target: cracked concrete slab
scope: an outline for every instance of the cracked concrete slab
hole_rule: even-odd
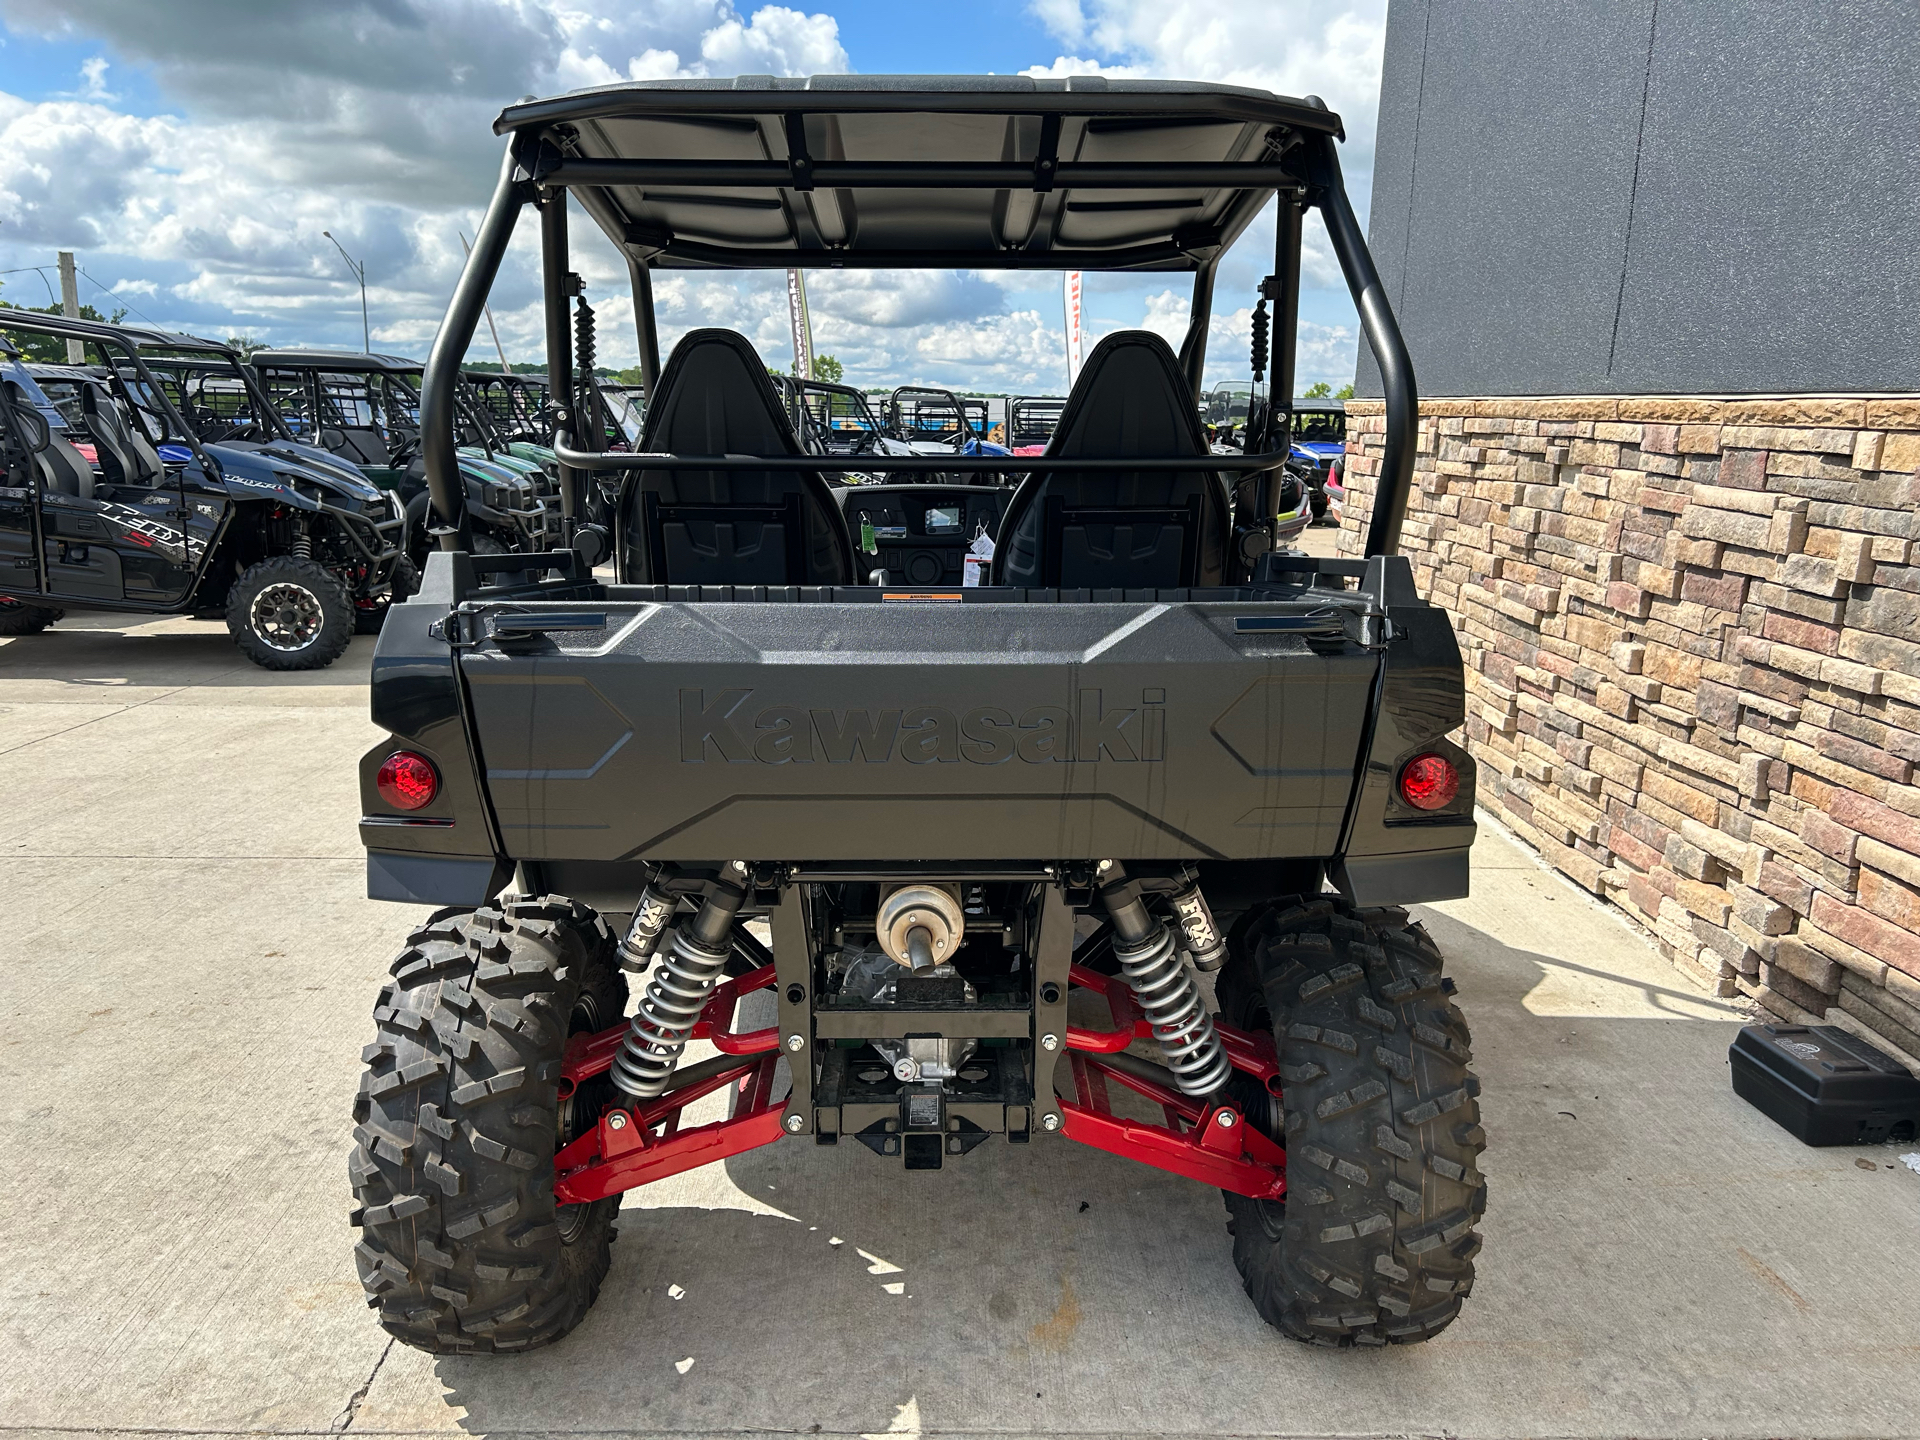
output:
[[[1731,1095],[1724,1056],[1740,1012],[1697,992],[1625,926],[1492,831],[1476,851],[1474,898],[1424,909],[1475,1030],[1492,1186],[1478,1286],[1461,1320],[1432,1344],[1380,1353],[1308,1351],[1268,1332],[1239,1291],[1217,1194],[1066,1141],[987,1145],[938,1173],[908,1173],[862,1149],[784,1142],[628,1196],[607,1288],[582,1329],[549,1351],[489,1361],[433,1358],[387,1343],[358,1292],[346,1222],[349,1112],[373,994],[415,911],[362,899],[353,762],[376,737],[364,711],[365,640],[318,681],[235,668],[221,629],[108,618],[0,647],[0,805],[7,942],[0,946],[0,1199],[10,1220],[0,1253],[0,1433],[41,1433],[830,1435],[1908,1435],[1920,1323],[1920,1179],[1891,1148],[1808,1150]],[[115,679],[168,700],[128,710],[101,698]]]

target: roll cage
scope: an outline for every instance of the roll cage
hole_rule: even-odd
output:
[[[219,474],[219,465],[203,448],[201,426],[191,422],[182,407],[192,408],[192,381],[220,371],[237,380],[264,439],[295,440],[234,350],[217,342],[149,327],[121,326],[0,307],[0,329],[80,341],[96,348],[102,360],[96,374],[94,366],[79,366],[123,404],[148,443],[185,445],[209,474]],[[159,371],[180,371],[163,380]]]
[[[1271,198],[1280,206],[1269,298],[1274,302],[1273,394],[1292,396],[1303,213],[1319,208],[1383,377],[1387,415],[1381,472],[1364,548],[1368,558],[1396,551],[1415,458],[1417,403],[1411,363],[1342,182],[1336,146],[1344,127],[1322,101],[1194,82],[1010,77],[824,76],[635,82],[509,106],[494,124],[509,141],[493,197],[434,344],[425,375],[422,443],[428,482],[442,514],[464,517],[453,431],[461,364],[523,207],[540,213],[548,374],[571,375],[569,195],[625,257],[632,285],[642,371],[650,388],[661,370],[651,280],[654,268],[896,267],[1183,272],[1193,275],[1192,317],[1178,361],[1198,401],[1218,261]],[[597,453],[573,447],[574,419],[563,406],[553,411],[564,524],[570,532],[580,511],[580,471],[687,469],[687,456]],[[1088,472],[1177,471],[1191,462],[1035,457],[1022,468]],[[818,460],[805,456],[702,458],[699,470],[806,470]],[[1285,452],[1209,459],[1223,472],[1273,471],[1284,462]],[[1005,460],[956,456],[937,462],[946,474],[1002,474]],[[875,472],[925,470],[928,457],[869,456],[862,467]],[[440,535],[445,549],[465,548],[464,518]]]

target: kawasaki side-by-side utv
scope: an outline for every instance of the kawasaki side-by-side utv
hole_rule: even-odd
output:
[[[261,385],[287,424],[309,441],[359,468],[369,478],[395,492],[407,515],[415,563],[424,561],[434,523],[419,445],[419,361],[384,354],[309,349],[255,351],[250,361]],[[558,542],[559,508],[541,459],[518,455],[497,429],[495,417],[470,386],[463,384],[456,398],[460,447],[458,452],[470,546],[480,553],[538,553]]]
[[[405,556],[406,518],[389,496],[329,454],[305,445],[283,425],[234,352],[217,342],[140,327],[117,326],[0,308],[0,422],[13,436],[0,485],[0,635],[36,634],[75,608],[225,619],[240,650],[265,669],[324,668],[344,653],[354,633],[376,631],[393,602],[411,593],[417,574]],[[86,354],[78,366],[29,366],[12,357],[22,340],[49,338],[78,343]]]
[[[1340,179],[1340,120],[1319,102],[1194,82],[833,76],[631,83],[511,106],[496,123],[510,142],[497,189],[426,369],[423,449],[437,507],[460,514],[454,399],[459,367],[523,206],[541,216],[550,375],[569,376],[569,202],[629,259],[644,351],[653,270],[855,266],[1188,272],[1194,320],[1178,353],[1143,330],[1107,336],[1087,359],[1045,448],[1010,492],[978,484],[1012,457],[864,455],[881,482],[833,490],[798,441],[760,355],[736,332],[694,329],[659,366],[640,446],[612,455],[554,437],[572,526],[584,474],[619,475],[614,581],[595,579],[591,529],[566,574],[501,585],[504,558],[466,553],[456,524],[381,634],[372,675],[372,716],[389,734],[360,767],[370,895],[427,907],[376,1002],[350,1164],[360,1277],[387,1330],[435,1352],[518,1350],[556,1340],[583,1319],[605,1275],[620,1193],[766,1144],[859,1145],[912,1173],[964,1168],[979,1144],[1091,1145],[1224,1191],[1235,1259],[1256,1310],[1288,1337],[1328,1345],[1421,1341],[1450,1323],[1471,1286],[1485,1191],[1468,1033],[1434,943],[1400,906],[1466,894],[1475,772],[1448,734],[1463,722],[1463,667],[1446,614],[1421,601],[1397,545],[1417,438],[1412,370]],[[1385,380],[1388,428],[1364,559],[1312,559],[1274,546],[1275,483],[1287,451],[1208,454],[1196,412],[1216,268],[1229,245],[1275,200],[1273,395],[1291,396],[1303,211],[1321,210]],[[949,588],[866,582],[842,506],[876,501],[902,493],[930,548],[994,539],[986,584]]]

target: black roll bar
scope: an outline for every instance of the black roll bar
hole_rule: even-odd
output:
[[[1189,326],[1181,344],[1178,361],[1185,375],[1192,398],[1197,403],[1202,393],[1211,315],[1211,305],[1215,286],[1218,258],[1217,254],[1196,269],[1190,306]]]
[[[636,329],[645,400],[650,404],[656,390],[660,367],[659,346],[650,268],[646,261],[629,254],[628,259]]]
[[[574,378],[571,317],[568,302],[572,289],[569,273],[568,191],[555,187],[542,194],[538,206],[541,221],[542,275],[549,404],[557,423],[577,432],[572,413],[581,399]],[[571,522],[577,513],[577,476],[563,461],[559,464],[557,476],[563,522]]]
[[[568,465],[581,470],[625,471],[885,473],[931,471],[941,474],[994,475],[1035,472],[1116,473],[1189,473],[1195,471],[1254,473],[1281,468],[1289,458],[1286,450],[1260,455],[1213,454],[1149,458],[1009,456],[975,457],[935,455],[788,455],[768,457],[735,454],[711,456],[679,455],[657,452],[589,452],[572,449],[572,436],[563,432],[556,440],[555,456]]]
[[[1410,493],[1418,431],[1418,398],[1411,360],[1344,187],[1339,161],[1331,137],[1321,136],[1307,143],[1318,181],[1316,200],[1324,213],[1330,238],[1381,372],[1386,406],[1385,444],[1363,554],[1367,557],[1396,554]]]
[[[531,186],[519,177],[514,145],[507,147],[496,188],[436,336],[423,375],[421,403],[421,449],[432,506],[445,523],[437,532],[443,550],[469,549],[464,485],[459,474],[454,419],[463,362],[522,208],[531,198]]]
[[[1365,333],[1380,365],[1386,404],[1385,446],[1363,553],[1368,557],[1396,553],[1410,493],[1418,429],[1418,401],[1411,359],[1345,190],[1333,134],[1305,135],[1303,149],[1312,185],[1307,201],[1320,207]],[[499,182],[433,347],[423,383],[422,448],[433,503],[443,516],[458,518],[439,534],[443,549],[464,545],[464,491],[459,482],[452,421],[458,372],[522,206],[532,198],[531,166],[519,170],[514,149],[534,139],[524,131],[504,160]],[[1054,184],[1092,188],[1163,183],[1178,169],[1182,183],[1216,183],[1273,186],[1281,203],[1275,261],[1295,263],[1282,314],[1297,316],[1297,175],[1290,167],[1242,163],[1218,166],[1117,165],[1058,167]],[[794,179],[788,162],[648,162],[566,160],[547,166],[540,178],[562,204],[565,187],[695,181],[790,187]],[[951,473],[986,474],[1048,470],[1121,473],[1205,468],[1234,473],[1270,470],[1285,462],[1286,449],[1267,456],[1210,456],[1155,460],[1060,460],[1037,457],[943,458],[932,468],[925,457],[863,456],[850,468],[879,473],[935,468]],[[554,436],[563,478],[569,470],[819,470],[819,457],[685,457],[585,452],[572,449],[572,426]],[[923,162],[854,165],[843,161],[844,175],[813,162],[812,184],[916,184],[1009,185],[1020,165],[957,166]],[[1273,377],[1289,393],[1292,385],[1292,325],[1284,325]],[[780,264],[861,263],[852,255],[833,256],[781,253]],[[1184,360],[1204,364],[1204,352],[1190,337]],[[567,263],[563,244],[544,260],[547,270]],[[1032,259],[1058,269],[1067,257],[1034,255]],[[656,361],[642,336],[643,365]],[[629,254],[636,273],[648,263]],[[549,296],[549,330],[556,323]]]

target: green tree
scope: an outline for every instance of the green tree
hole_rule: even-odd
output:
[[[66,343],[62,338],[16,332],[13,338],[22,352],[22,359],[29,363],[64,365],[68,363]],[[83,304],[79,306],[79,318],[96,322],[118,324],[123,320],[128,312],[125,307],[118,308],[110,316],[104,315],[91,305]],[[32,313],[56,316],[63,315],[61,305],[55,304],[39,307],[19,307]]]
[[[226,340],[227,346],[237,352],[243,360],[249,359],[255,352],[268,348],[266,343],[245,335],[231,335]]]
[[[1333,398],[1344,401],[1354,398],[1355,390],[1352,383],[1348,383],[1335,393]]]
[[[814,378],[821,381],[835,383],[843,382],[844,368],[837,358],[829,354],[821,354],[814,357],[813,368]]]
[[[1326,382],[1322,381],[1316,383],[1302,392],[1301,398],[1310,399],[1320,399],[1329,398],[1331,394],[1331,388]]]

